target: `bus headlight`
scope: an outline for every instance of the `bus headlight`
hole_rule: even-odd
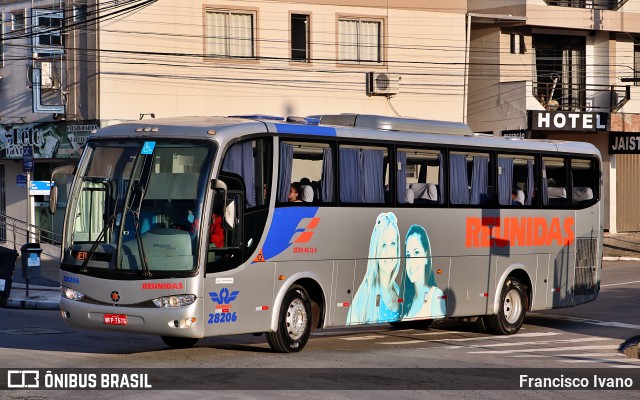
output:
[[[82,293],[67,287],[62,286],[60,287],[61,295],[65,298],[71,300],[78,301],[82,300],[84,298],[84,294]]]
[[[167,296],[153,299],[153,303],[158,307],[170,308],[175,307],[180,307],[189,305],[195,302],[197,296],[193,294],[186,294],[184,295],[179,295]]]

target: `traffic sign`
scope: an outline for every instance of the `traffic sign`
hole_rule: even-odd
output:
[[[51,187],[53,186],[53,182],[49,181],[31,181],[30,190],[30,195],[49,195],[50,193]]]
[[[27,176],[22,174],[17,174],[16,177],[16,186],[19,188],[26,188],[27,182]]]
[[[33,160],[33,147],[30,145],[27,145],[23,146],[23,172],[33,172],[34,165]]]

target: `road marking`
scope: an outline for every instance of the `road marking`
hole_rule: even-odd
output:
[[[532,313],[527,314],[531,316],[542,317],[552,319],[564,320],[595,325],[607,327],[623,328],[628,329],[640,329],[640,325],[630,324],[618,322],[612,322],[579,318],[578,317],[564,316],[548,314]]]
[[[485,344],[473,345],[467,346],[470,348],[503,347],[512,346],[537,345],[543,345],[563,343],[589,342],[598,341],[606,341],[610,340],[609,338],[589,337],[590,338],[572,339],[565,339],[553,340],[539,341],[517,342],[505,343]]]
[[[460,334],[464,332],[458,331],[439,331],[437,332],[426,332],[416,333],[412,333],[411,336],[428,336],[446,334]]]
[[[386,336],[382,335],[365,335],[365,336],[345,337],[340,337],[339,339],[343,340],[352,341],[356,341],[371,340],[376,339],[383,338]]]
[[[631,284],[640,283],[640,281],[630,281],[628,282],[624,282],[611,284],[601,285],[601,288],[609,287],[613,286],[617,286]]]
[[[426,341],[422,340],[404,340],[406,341],[387,342],[380,342],[380,344],[389,345],[401,345],[408,344],[423,343]]]
[[[617,350],[619,345],[596,345],[594,346],[576,346],[553,348],[532,348],[526,349],[500,350],[472,351],[467,353],[474,354],[504,354],[515,353],[538,352],[553,352],[557,351],[578,350]]]
[[[619,353],[607,353],[598,352],[594,353],[590,353],[570,354],[560,354],[555,356],[558,357],[596,357],[600,356],[613,357],[622,357],[626,358],[625,354]]]
[[[427,342],[439,342],[443,341],[452,342],[460,342],[478,340],[508,340],[520,338],[525,337],[533,337],[552,336],[562,334],[558,332],[541,332],[537,333],[525,333],[516,335],[500,336],[491,336],[493,335],[476,337],[458,338],[449,338],[435,339],[424,341]]]

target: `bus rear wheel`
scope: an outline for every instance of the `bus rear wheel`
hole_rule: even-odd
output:
[[[193,347],[197,343],[199,339],[197,338],[172,337],[170,336],[161,336],[164,343],[171,348],[179,349],[184,348],[188,348]]]
[[[485,316],[486,325],[492,333],[502,335],[508,335],[515,334],[522,327],[526,311],[527,297],[526,293],[522,284],[517,278],[512,277],[508,277],[503,286],[501,292],[498,314]]]
[[[284,297],[280,310],[280,314],[278,320],[278,327],[276,331],[266,333],[267,340],[272,350],[282,353],[292,353],[301,351],[305,346],[310,336],[311,324],[311,309],[308,295],[304,288],[294,284],[287,292]]]

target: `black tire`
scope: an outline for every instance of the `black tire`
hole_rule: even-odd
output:
[[[428,319],[424,320],[404,321],[389,322],[389,324],[395,328],[402,329],[428,329],[431,325],[433,323],[433,319]]]
[[[274,332],[266,332],[267,341],[274,352],[285,353],[292,353],[301,351],[305,346],[309,338],[311,329],[311,309],[308,295],[302,286],[294,285],[287,292],[283,299],[278,320],[278,329]]]
[[[516,278],[508,277],[505,282],[501,291],[499,309],[497,315],[489,315],[484,318],[488,329],[494,334],[503,335],[508,335],[515,334],[522,327],[528,302],[526,292],[521,282]]]
[[[171,348],[180,349],[193,347],[197,343],[199,339],[197,338],[172,337],[170,336],[161,336],[164,343]]]

